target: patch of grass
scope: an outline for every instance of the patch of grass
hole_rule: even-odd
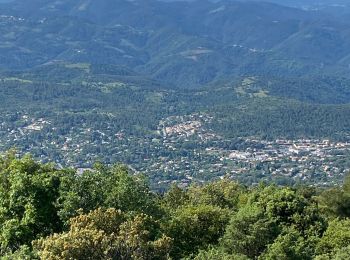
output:
[[[76,63],[74,64],[66,64],[65,67],[71,69],[79,69],[83,70],[87,73],[90,73],[90,66],[92,66],[88,63]]]
[[[153,103],[160,104],[162,102],[164,95],[162,93],[158,92],[156,93],[150,93],[146,96],[146,100]]]
[[[9,78],[5,78],[2,80],[6,82],[11,81],[16,81],[20,83],[33,83],[33,81],[19,78],[13,77],[7,77]]]
[[[268,94],[269,92],[265,90],[260,90],[259,92],[251,94],[255,97],[260,98],[264,98],[268,97]]]

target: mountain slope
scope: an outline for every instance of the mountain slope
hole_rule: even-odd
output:
[[[204,2],[184,2],[166,3],[153,0],[145,1],[104,0],[100,1],[71,1],[57,2],[46,0],[25,1],[19,0],[11,4],[0,6],[1,17],[0,26],[2,32],[0,51],[0,69],[22,69],[29,68],[57,60],[98,64],[107,64],[124,65],[143,74],[178,87],[191,87],[205,84],[233,75],[260,75],[271,74],[275,76],[298,76],[308,73],[328,73],[336,70],[346,74],[348,70],[347,57],[349,56],[350,36],[348,23],[315,11],[306,11],[265,3],[248,3],[224,1],[218,3]]]

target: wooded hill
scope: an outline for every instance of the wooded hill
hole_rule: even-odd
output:
[[[349,218],[350,188],[350,179],[346,179],[343,187],[321,190],[310,187],[280,187],[261,184],[255,187],[246,187],[225,179],[200,186],[194,185],[185,190],[174,186],[165,194],[157,194],[150,191],[144,178],[140,175],[131,175],[125,167],[118,165],[108,167],[97,163],[93,170],[77,173],[76,169],[65,169],[59,170],[49,164],[39,164],[28,157],[16,158],[13,153],[8,153],[0,161],[0,246],[2,259],[180,259],[348,259],[350,255],[350,222]]]

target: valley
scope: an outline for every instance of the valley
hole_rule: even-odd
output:
[[[122,260],[254,260],[333,260],[350,259],[350,3],[346,0],[0,0],[0,260]]]
[[[107,164],[122,163],[147,176],[156,190],[166,189],[173,183],[186,187],[192,183],[201,183],[227,176],[250,186],[261,181],[289,184],[307,183],[311,185],[325,186],[339,184],[349,169],[350,101],[349,55],[350,41],[349,21],[342,16],[332,15],[333,9],[326,3],[321,10],[310,8],[294,8],[265,2],[207,1],[198,6],[198,2],[123,1],[62,1],[36,0],[30,3],[20,0],[0,5],[0,116],[0,150],[5,151],[15,148],[19,154],[29,153],[42,162],[52,162],[59,167],[72,167],[89,170],[97,161]]]
[[[204,87],[193,90],[167,88],[154,81],[143,78],[124,68],[88,64],[56,63],[21,72],[4,73],[0,78],[0,96],[4,105],[1,110],[0,149],[4,152],[14,147],[21,154],[29,153],[43,162],[53,162],[59,167],[74,167],[82,170],[91,168],[97,162],[112,164],[119,162],[126,164],[135,172],[145,174],[152,183],[152,188],[156,190],[166,189],[174,183],[184,187],[192,183],[202,183],[225,176],[249,185],[264,181],[282,184],[308,183],[312,185],[332,185],[340,182],[349,169],[349,151],[350,107],[346,102],[349,94],[347,78],[327,83],[327,78],[318,85],[306,79],[298,81],[311,86],[307,89],[299,91],[295,80],[268,79],[256,76],[244,77],[212,87]],[[327,96],[322,93],[332,85],[341,91],[333,90],[337,95]],[[296,88],[287,92],[281,87],[286,85]]]
[[[1,149],[5,151],[17,144],[22,153],[30,152],[43,162],[55,162],[60,167],[72,166],[81,169],[91,169],[94,163],[100,161],[107,163],[120,162],[127,163],[130,168],[137,173],[143,173],[150,179],[154,189],[165,189],[175,183],[181,187],[186,187],[192,183],[204,183],[210,180],[226,177],[251,185],[261,181],[274,182],[282,185],[304,183],[319,186],[337,184],[341,182],[345,174],[350,171],[350,142],[309,139],[265,141],[260,139],[244,138],[226,139],[204,126],[212,119],[207,115],[194,114],[186,116],[171,117],[160,121],[156,132],[146,137],[131,135],[123,130],[116,132],[111,125],[106,124],[104,128],[92,128],[86,125],[71,128],[66,134],[55,137],[59,129],[44,119],[40,118],[36,120],[27,116],[22,116],[23,126],[13,130],[3,123],[0,129],[0,134],[2,141]],[[28,135],[37,138],[42,135],[36,142],[28,142]]]

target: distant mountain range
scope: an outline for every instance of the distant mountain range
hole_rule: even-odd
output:
[[[250,2],[267,2],[293,7],[302,7],[306,8],[315,7],[338,6],[348,6],[349,2],[346,0],[233,0],[231,1]],[[160,1],[169,2],[182,2],[180,1],[195,2],[195,1],[199,2],[198,0],[162,0]],[[222,0],[209,0],[207,1],[214,2],[219,2]]]
[[[270,3],[223,1],[216,3],[205,1],[168,3],[152,0],[145,1],[107,0],[96,1],[78,0],[55,1],[49,0],[18,0],[12,3],[0,6],[0,68],[7,70],[26,69],[59,61],[122,65],[139,73],[173,86],[186,88],[208,84],[228,77],[246,75],[264,75],[298,77],[307,74],[331,74],[335,71],[340,74],[348,75],[350,63],[350,22],[319,11],[308,11],[286,7]]]

